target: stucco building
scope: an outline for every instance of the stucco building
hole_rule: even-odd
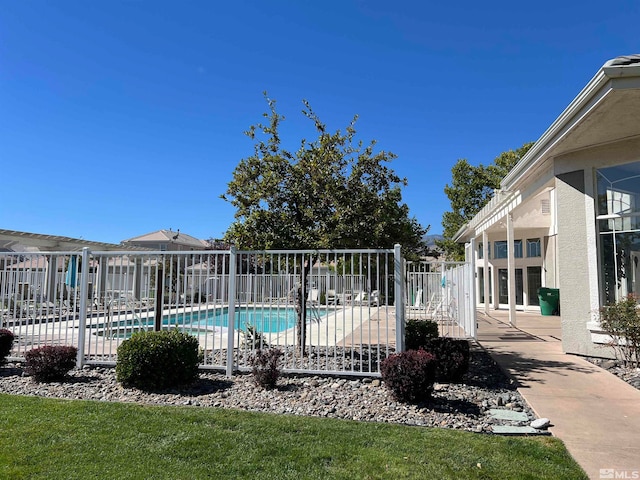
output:
[[[596,312],[601,306],[620,299],[631,293],[640,293],[640,54],[614,58],[606,63],[504,179],[490,203],[456,234],[456,241],[467,243],[467,256],[475,255],[476,265],[476,290],[479,306],[487,311],[498,308],[509,309],[511,323],[517,323],[517,311],[539,311],[537,291],[540,287],[559,288],[563,347],[569,353],[603,356],[608,352],[601,346],[609,339],[600,328]]]

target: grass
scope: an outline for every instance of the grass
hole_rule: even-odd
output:
[[[156,479],[243,478],[270,479],[464,479],[573,479],[587,478],[559,440],[548,437],[524,438],[489,436],[450,430],[256,413],[210,408],[144,406],[129,404],[60,400],[0,394],[0,478],[21,479],[152,478]]]

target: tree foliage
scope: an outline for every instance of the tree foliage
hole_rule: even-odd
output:
[[[456,260],[464,260],[464,246],[455,242],[453,238],[460,228],[474,217],[487,203],[493,195],[494,190],[499,189],[502,180],[531,147],[534,143],[527,143],[516,150],[510,150],[502,153],[488,166],[481,165],[473,166],[465,159],[459,159],[452,169],[452,183],[446,185],[444,190],[451,203],[451,211],[444,212],[442,224],[444,241],[436,242],[449,258]]]
[[[397,157],[389,151],[376,151],[376,142],[372,141],[366,145],[356,139],[356,115],[344,131],[331,132],[315,113],[307,101],[303,101],[303,115],[313,123],[317,138],[310,141],[303,139],[295,153],[283,147],[279,128],[284,117],[277,112],[275,100],[270,99],[264,94],[270,111],[262,115],[268,121],[251,126],[245,133],[254,142],[254,151],[252,155],[240,161],[222,198],[230,202],[236,209],[235,220],[226,233],[224,238],[241,249],[262,250],[273,249],[390,248],[397,243],[401,243],[405,255],[414,256],[422,254],[425,248],[422,238],[426,231],[414,218],[409,217],[408,205],[402,203],[401,188],[407,185],[407,180],[398,176],[387,164]],[[300,351],[304,356],[308,272],[319,256],[312,255],[305,259],[296,295],[297,334]]]
[[[253,155],[241,160],[234,172],[226,193],[221,196],[236,208],[235,220],[224,237],[240,248],[257,249],[293,248],[300,249],[337,248],[391,248],[396,243],[401,243],[405,252],[420,254],[424,248],[422,237],[427,231],[413,218],[409,217],[408,205],[402,203],[401,188],[407,185],[407,180],[398,176],[387,164],[397,157],[391,152],[375,151],[376,141],[371,141],[366,147],[362,141],[356,141],[355,116],[344,131],[330,132],[305,100],[303,113],[313,124],[318,137],[310,142],[303,138],[297,151],[291,152],[283,147],[279,131],[284,117],[276,112],[276,101],[266,97],[270,112],[263,114],[267,122],[253,125],[245,134],[255,142]]]

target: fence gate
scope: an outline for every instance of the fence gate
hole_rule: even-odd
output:
[[[433,320],[438,323],[441,336],[460,338],[476,338],[476,313],[474,291],[474,269],[472,264],[468,262],[443,262],[406,262],[405,287],[406,319],[418,319]]]

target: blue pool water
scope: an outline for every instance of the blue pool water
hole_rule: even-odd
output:
[[[281,309],[260,308],[247,310],[246,309],[236,310],[234,328],[244,330],[249,326],[253,326],[257,330],[264,333],[277,333],[286,330],[295,326],[296,322],[296,313],[294,309]],[[177,324],[192,327],[209,327],[214,326],[229,327],[229,318],[227,309],[218,309],[214,311],[183,315],[171,316],[168,322],[170,324]]]
[[[294,327],[297,319],[295,310],[291,308],[253,308],[236,310],[234,328],[244,330],[251,325],[258,331],[264,333],[277,333]],[[162,324],[166,326],[178,325],[186,330],[199,331],[214,327],[229,327],[228,308],[196,312],[170,315],[163,318]],[[154,319],[148,318],[142,321],[136,320],[129,320],[114,323],[111,328],[128,330],[129,335],[132,330],[147,329],[154,324]],[[99,330],[107,325],[98,325]],[[322,316],[326,312],[317,312]]]

